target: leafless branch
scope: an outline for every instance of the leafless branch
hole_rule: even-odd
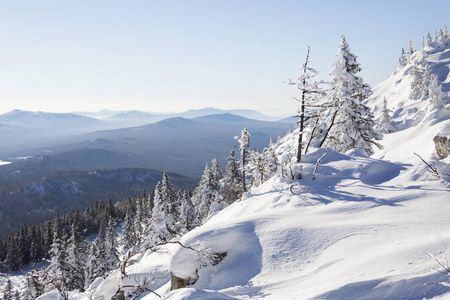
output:
[[[437,169],[429,164],[429,163],[424,160],[421,156],[414,152],[413,153],[421,159],[423,163],[425,163],[428,167],[429,168],[428,171],[432,173],[435,176],[439,178],[441,178],[441,177]]]
[[[328,150],[328,148],[326,148],[326,150],[324,154],[318,159],[316,164],[315,165],[314,170],[312,175],[312,179],[315,180],[315,175],[319,165],[326,155]]]

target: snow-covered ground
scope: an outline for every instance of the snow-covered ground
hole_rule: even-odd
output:
[[[357,151],[344,155],[329,150],[320,166],[315,180],[309,177],[317,160],[325,152],[324,148],[305,156],[305,163],[295,166],[294,172],[302,170],[304,178],[298,182],[277,175],[259,187],[253,188],[244,199],[224,209],[202,226],[186,234],[180,241],[187,246],[200,243],[216,252],[227,252],[225,259],[217,265],[198,270],[199,280],[188,289],[181,289],[167,293],[170,285],[169,270],[178,276],[194,277],[197,268],[195,252],[176,246],[167,247],[166,253],[150,253],[130,269],[130,273],[140,276],[154,276],[158,279],[150,287],[166,299],[265,299],[416,299],[431,298],[449,291],[448,287],[434,285],[448,280],[448,276],[438,273],[439,265],[427,254],[434,255],[441,261],[450,254],[450,236],[449,219],[450,211],[449,182],[445,180],[426,180],[426,166],[383,161],[362,155]],[[107,299],[115,292],[117,282],[115,273],[96,291]],[[295,136],[289,136],[282,146],[284,151],[295,143]],[[141,299],[160,299],[153,294],[149,294]]]
[[[439,77],[446,95],[447,107],[433,108],[430,103],[409,100],[411,64],[397,71],[386,81],[374,89],[374,94],[368,102],[379,114],[384,96],[388,99],[397,131],[386,135],[381,144],[385,147],[370,158],[358,151],[341,154],[328,150],[317,171],[315,181],[311,177],[316,162],[327,150],[320,149],[305,156],[303,162],[293,166],[293,171],[303,173],[303,180],[292,180],[279,174],[247,193],[243,199],[220,212],[205,224],[185,235],[180,241],[186,245],[202,244],[216,252],[227,252],[225,259],[217,265],[199,269],[192,251],[183,248],[169,247],[163,260],[160,253],[152,253],[135,266],[137,275],[152,274],[159,279],[150,287],[165,299],[175,300],[186,299],[411,299],[450,298],[450,288],[436,283],[450,282],[436,260],[443,262],[450,256],[450,179],[448,175],[450,158],[439,162],[434,149],[433,137],[438,134],[450,136],[447,77],[450,63],[446,58],[450,50],[426,53],[432,70],[439,70]],[[192,277],[198,272],[199,280],[188,288],[169,292],[170,283],[169,271],[179,276]],[[295,153],[296,137],[295,133],[284,138],[278,146],[277,151],[280,157]],[[436,166],[443,175],[440,179],[428,172],[427,167],[415,153]],[[160,299],[156,295],[149,293],[141,299]],[[106,299],[112,294],[104,293]],[[97,292],[104,291],[101,285]]]
[[[302,180],[292,180],[279,173],[260,186],[254,187],[239,201],[219,212],[203,225],[186,234],[180,240],[183,245],[205,248],[217,253],[228,253],[218,265],[199,268],[197,253],[172,243],[156,252],[148,252],[127,269],[129,284],[152,278],[154,282],[147,287],[155,291],[142,294],[138,299],[164,299],[168,300],[197,299],[450,299],[450,287],[438,283],[450,283],[450,277],[439,272],[444,270],[438,264],[450,257],[450,175],[450,158],[438,161],[432,138],[437,135],[450,136],[449,78],[450,49],[430,50],[426,53],[432,71],[437,73],[446,97],[444,105],[437,109],[429,103],[409,100],[411,63],[399,69],[388,79],[374,89],[374,93],[367,103],[379,113],[385,96],[392,110],[397,131],[386,135],[381,144],[385,147],[370,158],[357,149],[344,154],[324,149],[315,150],[303,157],[302,163],[292,165],[293,172],[302,174]],[[98,281],[85,294],[71,293],[73,299],[110,299],[117,289],[119,275],[117,270],[103,281]],[[281,159],[295,153],[296,132],[284,137],[278,144],[276,150]],[[187,288],[170,291],[170,272],[179,277],[199,277],[198,281]],[[440,178],[429,172],[426,166],[414,152],[439,169]],[[316,162],[325,154],[314,179],[312,175]],[[38,299],[57,299],[57,294],[47,294]]]

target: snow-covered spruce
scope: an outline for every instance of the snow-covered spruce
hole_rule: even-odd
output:
[[[381,135],[374,129],[374,125],[373,115],[369,107],[363,103],[372,93],[369,86],[359,77],[356,74],[361,71],[360,65],[355,55],[351,52],[348,44],[344,36],[342,36],[336,56],[338,57],[332,66],[331,77],[332,75],[330,90],[328,95],[331,107],[328,111],[327,127],[324,140],[322,146],[329,147],[339,152],[345,152],[352,149],[362,149],[369,155],[374,154],[373,145],[380,147],[380,144],[374,141],[381,139]]]

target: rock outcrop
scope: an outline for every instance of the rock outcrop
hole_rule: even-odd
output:
[[[450,139],[446,137],[436,136],[435,136],[433,140],[435,144],[435,147],[437,155],[442,159],[444,159],[450,155]]]
[[[175,275],[171,272],[170,273],[171,286],[170,289],[171,291],[174,290],[187,287],[187,286],[192,285],[196,283],[199,277],[198,276],[198,267],[196,270],[195,268],[195,273],[196,277],[194,278],[191,277],[181,278]],[[210,265],[214,266],[221,262],[227,255],[227,252],[224,252],[220,253],[215,253],[210,257],[211,261],[210,261],[206,264],[199,267],[205,267],[206,265]]]

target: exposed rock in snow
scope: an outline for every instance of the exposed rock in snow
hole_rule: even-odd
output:
[[[433,140],[435,144],[435,147],[437,155],[442,159],[444,159],[450,155],[450,139],[446,137],[436,136],[435,136]]]

